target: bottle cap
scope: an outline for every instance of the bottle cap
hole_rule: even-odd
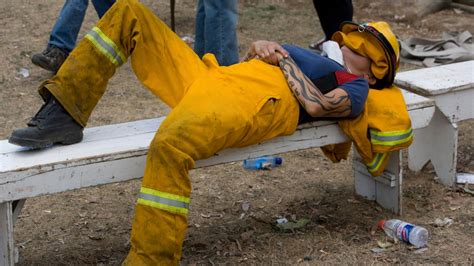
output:
[[[379,227],[377,228],[383,229],[384,228],[385,220],[380,220],[377,225]]]
[[[277,165],[281,165],[283,160],[282,159],[281,157],[275,157],[275,164]]]

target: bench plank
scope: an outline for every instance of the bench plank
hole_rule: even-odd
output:
[[[394,82],[401,87],[424,96],[431,96],[463,90],[468,88],[472,88],[474,77],[474,60],[428,68],[420,69],[403,72],[397,74]]]

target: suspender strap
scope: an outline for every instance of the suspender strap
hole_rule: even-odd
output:
[[[347,82],[349,82],[357,78],[357,76],[347,72],[343,71],[334,71],[336,72],[332,72],[327,75],[313,81],[315,86],[321,91],[321,93],[325,94],[333,90],[338,87],[338,86]]]
[[[314,83],[315,86],[319,89],[322,94],[325,94],[335,89],[339,85],[336,77],[335,72],[332,72],[327,75],[315,80]]]

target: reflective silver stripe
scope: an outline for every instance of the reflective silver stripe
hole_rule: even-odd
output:
[[[143,193],[139,193],[139,198],[146,200],[147,200],[162,204],[179,208],[183,208],[187,209],[189,208],[189,204],[181,201],[175,200],[173,200],[157,196]]]
[[[383,157],[383,153],[377,153],[375,157],[375,160],[373,161],[368,165],[367,165],[370,170],[373,170],[378,168],[379,164]]]
[[[405,139],[411,135],[412,134],[412,130],[410,130],[406,133],[401,135],[387,136],[382,136],[375,134],[371,132],[370,134],[371,138],[379,141],[384,142],[395,141]]]
[[[119,65],[122,65],[124,63],[122,59],[119,54],[115,51],[115,49],[102,39],[98,33],[93,30],[92,30],[88,32],[89,35],[93,37],[102,48],[103,48],[117,61]]]

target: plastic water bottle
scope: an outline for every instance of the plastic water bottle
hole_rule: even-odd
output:
[[[397,219],[393,219],[389,220],[381,220],[378,225],[383,229],[388,236],[393,238],[397,238],[402,241],[411,244],[417,248],[423,247],[427,245],[429,234],[426,228],[408,223]]]
[[[247,159],[243,161],[243,167],[246,169],[250,170],[269,169],[273,168],[273,167],[281,165],[283,160],[281,157],[271,156],[261,156],[263,157],[259,157],[251,159]]]

